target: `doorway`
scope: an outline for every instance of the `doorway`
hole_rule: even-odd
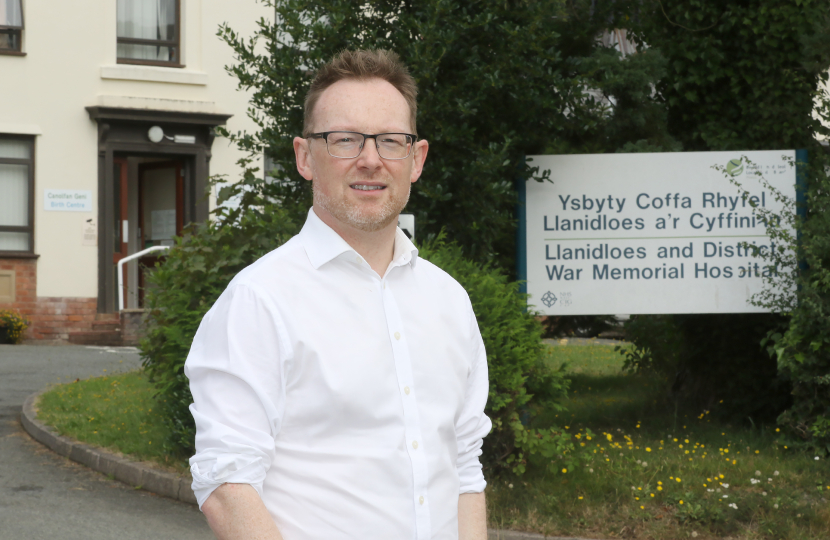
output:
[[[123,290],[118,291],[117,263],[123,258],[154,246],[172,246],[177,236],[181,235],[185,222],[185,176],[188,169],[186,157],[162,157],[118,156],[113,159],[114,167],[113,181],[114,215],[112,227],[115,297],[122,294],[125,308],[144,308],[144,293],[148,285],[147,276],[165,256],[163,251],[156,251],[124,264]]]
[[[178,235],[187,223],[207,221],[209,213],[209,187],[211,148],[216,136],[215,127],[225,125],[231,114],[222,114],[100,106],[85,107],[91,119],[97,123],[98,131],[98,306],[98,313],[112,313],[118,310],[120,292],[117,285],[117,271],[114,263],[126,254],[135,253],[150,242],[154,245],[172,242],[171,229]],[[127,307],[140,307],[138,264],[129,261],[127,272],[128,288]],[[148,134],[159,129],[168,135],[157,141]],[[154,211],[157,226],[153,229]],[[143,206],[139,213],[139,198]],[[146,266],[153,262],[141,261]],[[126,173],[126,184],[122,179]]]

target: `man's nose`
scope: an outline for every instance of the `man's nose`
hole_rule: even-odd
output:
[[[367,138],[364,142],[364,146],[358,158],[362,165],[367,167],[376,168],[382,164],[382,160],[379,154],[376,139],[372,138]]]

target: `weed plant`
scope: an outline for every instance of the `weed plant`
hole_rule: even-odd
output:
[[[103,376],[56,386],[42,395],[39,402],[38,419],[44,423],[55,428],[61,435],[66,435],[86,443],[130,455],[135,458],[171,467],[178,472],[186,471],[185,463],[173,459],[164,452],[162,443],[169,434],[154,395],[156,391],[142,370],[113,376]]]
[[[608,538],[713,539],[827,539],[830,535],[830,507],[827,503],[830,473],[825,459],[788,449],[775,426],[737,427],[714,420],[714,411],[685,411],[675,406],[659,381],[622,372],[623,358],[609,346],[553,346],[552,359],[556,367],[567,361],[572,381],[566,413],[550,413],[537,419],[541,427],[550,423],[566,426],[583,454],[584,466],[574,469],[558,466],[552,474],[550,464],[532,458],[524,478],[495,480],[487,489],[491,526],[559,535]]]

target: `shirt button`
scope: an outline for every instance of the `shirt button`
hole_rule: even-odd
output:
[[[417,441],[413,441],[412,444],[413,449],[417,449],[418,447],[418,443]]]
[[[383,284],[383,289],[387,288],[386,287],[385,281]]]
[[[410,389],[407,385],[404,389],[405,394],[408,395],[410,394]]]
[[[425,500],[423,496],[420,496],[419,498],[419,502],[422,506],[423,505]]]
[[[400,338],[401,336],[399,332],[395,332],[394,336],[396,340],[400,340]]]

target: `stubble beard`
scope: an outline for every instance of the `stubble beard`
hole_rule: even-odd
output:
[[[374,232],[385,228],[396,219],[408,202],[410,190],[408,185],[405,191],[387,198],[382,204],[380,208],[370,208],[349,202],[343,199],[336,200],[319,188],[317,182],[312,182],[313,196],[314,205],[322,208],[342,223],[364,232]]]

